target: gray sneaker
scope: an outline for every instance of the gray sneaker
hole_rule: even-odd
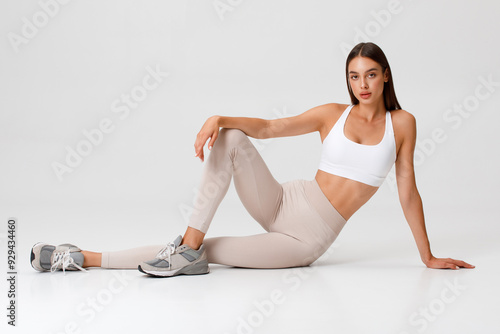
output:
[[[179,235],[172,244],[171,242],[159,252],[154,259],[144,262],[138,266],[138,270],[151,276],[164,277],[170,277],[180,275],[197,275],[209,273],[209,267],[204,245],[202,245],[198,250],[194,250],[186,245],[180,245],[183,237]]]
[[[61,270],[65,273],[66,270],[76,270],[87,271],[82,267],[83,265],[84,257],[79,248],[71,244],[63,244],[56,246],[43,243],[37,243],[32,247],[30,259],[32,267],[36,270],[41,271],[49,271],[53,272],[57,270]]]

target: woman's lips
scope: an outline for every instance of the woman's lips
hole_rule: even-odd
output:
[[[371,93],[362,93],[361,92],[360,97],[364,99],[368,99],[371,95]]]

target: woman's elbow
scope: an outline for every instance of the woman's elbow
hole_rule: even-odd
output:
[[[416,187],[409,187],[399,191],[399,200],[403,208],[409,205],[410,205],[416,201],[421,201],[421,199],[418,191]]]

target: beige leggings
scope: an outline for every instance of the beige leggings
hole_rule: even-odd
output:
[[[204,171],[192,214],[188,226],[206,233],[217,209],[227,191],[232,179],[241,201],[250,214],[264,229],[266,233],[251,236],[206,238],[204,242],[209,262],[239,267],[258,268],[283,268],[309,265],[322,255],[337,237],[346,222],[324,195],[316,181],[297,180],[280,184],[274,179],[262,158],[245,133],[237,129],[222,129],[205,163]],[[135,268],[143,261],[152,259],[164,245],[157,245],[112,252],[103,252],[101,267],[122,269]]]

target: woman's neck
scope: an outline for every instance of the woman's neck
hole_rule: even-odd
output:
[[[356,112],[358,116],[364,119],[368,122],[370,122],[377,118],[383,116],[381,115],[385,115],[386,110],[385,105],[383,99],[378,100],[380,101],[374,103],[368,104],[363,103],[358,103]]]

